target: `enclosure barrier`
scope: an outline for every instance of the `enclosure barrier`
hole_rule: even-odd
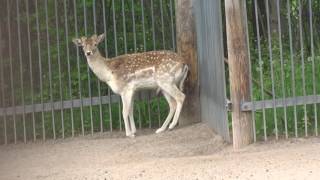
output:
[[[304,1],[300,0],[290,1],[271,0],[257,1],[225,0],[228,44],[228,59],[230,78],[232,109],[232,113],[237,113],[238,117],[233,115],[233,139],[235,142],[235,136],[240,138],[237,147],[243,146],[254,141],[261,139],[267,140],[269,138],[273,139],[307,136],[318,136],[318,121],[319,85],[318,81],[320,64],[319,59],[318,43],[316,43],[319,37],[318,29],[319,19],[314,15],[319,13],[320,2],[310,0]]]
[[[64,0],[60,1],[56,0],[5,0],[0,2],[0,84],[1,105],[0,110],[0,144],[4,144],[21,141],[25,142],[51,138],[55,139],[115,130],[122,130],[121,106],[118,96],[113,94],[107,86],[99,81],[91,72],[81,51],[73,45],[71,38],[101,33],[106,33],[106,41],[100,46],[105,56],[112,57],[127,53],[166,49],[176,50],[175,33],[175,8],[173,0],[120,0],[98,0],[88,1]],[[137,95],[136,99],[135,116],[140,128],[145,127],[157,127],[168,113],[167,105],[163,99],[155,96],[148,91]]]
[[[229,136],[229,127],[225,105],[228,95],[231,99],[232,134],[235,147],[241,147],[249,143],[262,140],[318,135],[318,114],[320,83],[318,83],[320,68],[319,57],[320,2],[311,0],[262,0],[227,0],[223,1],[159,0],[95,0],[91,1],[61,0],[2,0],[0,6],[0,144],[70,137],[108,131],[122,130],[121,104],[117,95],[113,94],[107,86],[96,79],[89,69],[81,51],[72,44],[71,38],[102,33],[106,33],[106,40],[100,47],[106,57],[114,57],[122,54],[162,49],[179,50],[192,59],[189,63],[192,67],[192,85],[199,89],[190,88],[185,90],[200,95],[200,101],[196,95],[194,101],[187,101],[189,115],[193,115],[192,106],[200,108],[202,120],[206,121],[218,133],[228,140]],[[136,95],[135,118],[140,128],[146,127],[150,128],[158,126],[167,114],[167,105],[164,100],[148,91]],[[226,64],[223,64],[223,45],[225,45]],[[176,24],[176,19],[183,19],[184,14],[189,21],[178,20],[180,24]],[[175,7],[178,3],[181,8],[179,12],[175,12]],[[179,33],[176,37],[176,26]],[[193,36],[196,31],[197,39]],[[195,12],[190,13],[193,7]]]

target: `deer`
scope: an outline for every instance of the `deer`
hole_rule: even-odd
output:
[[[169,124],[169,130],[172,130],[177,124],[186,95],[183,92],[183,88],[189,69],[188,65],[180,55],[172,51],[152,51],[122,55],[111,58],[106,58],[102,56],[97,46],[106,38],[104,33],[100,35],[95,34],[90,37],[73,38],[73,42],[76,46],[81,47],[83,51],[90,69],[92,70],[99,80],[107,84],[115,94],[120,95],[122,103],[122,114],[124,122],[126,136],[131,137],[135,137],[136,129],[133,114],[133,99],[134,95],[138,90],[149,89],[157,90],[157,93],[161,92],[164,96],[169,106],[169,112],[164,122],[160,128],[156,130],[156,133],[160,133],[166,131]]]

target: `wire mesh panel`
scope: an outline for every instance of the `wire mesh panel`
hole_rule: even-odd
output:
[[[122,54],[164,49],[175,50],[175,43],[174,0],[153,0],[149,1],[139,0],[95,0],[91,1],[85,0],[5,0],[0,2],[0,25],[0,93],[0,144],[21,141],[25,142],[33,140],[62,138],[123,129],[120,98],[111,91],[106,84],[99,81],[87,66],[86,60],[80,49],[73,45],[71,39],[75,37],[88,36],[105,33],[107,39],[99,46],[102,54],[107,57],[114,57]],[[154,97],[154,93],[148,91],[137,94],[135,110],[135,118],[139,128],[148,127],[153,128],[158,126],[166,116],[168,108],[164,98]]]
[[[244,1],[247,13],[247,27],[248,42],[250,51],[251,73],[250,79],[252,85],[251,90],[252,102],[245,102],[241,105],[244,111],[252,111],[254,115],[255,140],[260,139],[277,138],[299,137],[303,136],[318,135],[318,116],[319,91],[318,74],[320,65],[319,61],[318,42],[319,35],[318,30],[318,17],[320,5],[318,1],[308,0],[297,0],[293,1],[289,0],[282,1],[278,0],[265,0],[263,1],[253,0],[251,1]]]

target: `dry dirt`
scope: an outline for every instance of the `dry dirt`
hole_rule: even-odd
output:
[[[266,143],[258,143],[236,152],[232,149],[231,145],[225,143],[204,124],[196,124],[191,126],[178,129],[160,134],[154,134],[150,130],[141,132],[133,139],[124,137],[122,133],[97,135],[93,137],[84,137],[41,143],[35,143],[0,146],[0,180],[31,179],[53,179],[57,180],[64,179],[103,179],[125,179],[202,179],[320,179],[320,138],[298,139],[292,139],[285,141],[270,141]]]

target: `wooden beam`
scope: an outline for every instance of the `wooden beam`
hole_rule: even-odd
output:
[[[184,125],[189,124],[200,121],[200,110],[199,91],[198,70],[197,51],[196,30],[195,21],[195,17],[193,7],[194,0],[176,0],[176,18],[177,48],[177,52],[184,57],[187,62],[189,66],[190,70],[188,77],[185,83],[184,93],[186,93],[186,97],[181,115],[179,122],[180,125]]]
[[[227,38],[228,56],[229,66],[230,88],[232,107],[232,119],[233,141],[233,145],[236,150],[247,145],[253,142],[253,136],[252,119],[251,112],[243,112],[241,109],[241,101],[250,101],[250,97],[249,70],[249,62],[247,44],[246,39],[246,27],[244,19],[244,6],[245,0],[225,0],[225,8],[226,24]]]

